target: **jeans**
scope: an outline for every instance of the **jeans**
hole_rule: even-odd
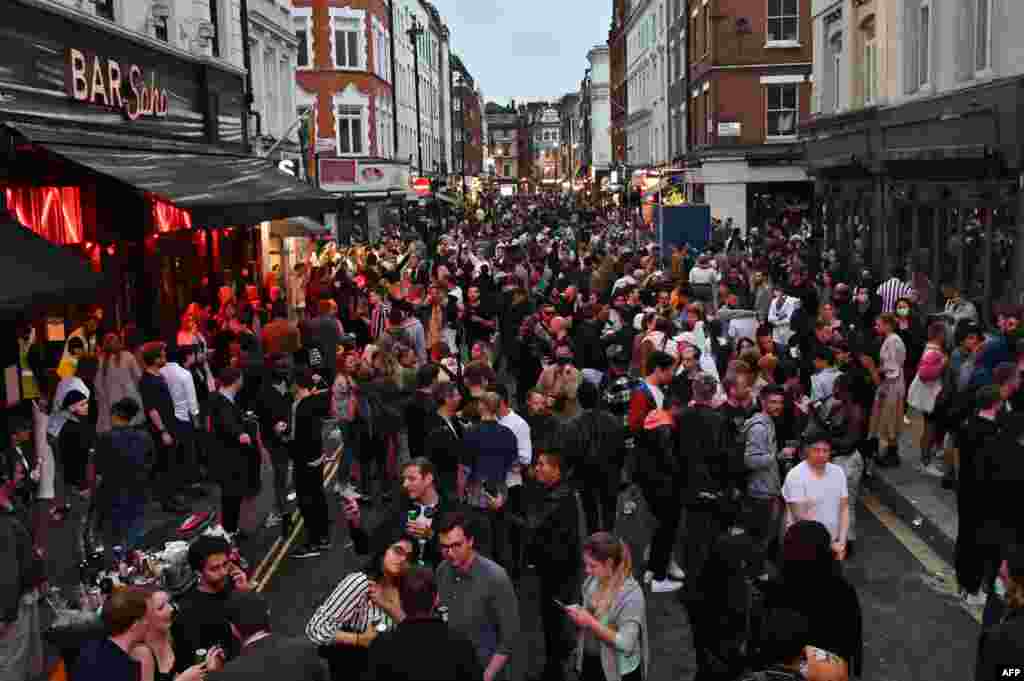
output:
[[[303,463],[296,462],[294,472],[298,504],[306,527],[308,540],[312,543],[320,543],[329,541],[328,520],[328,509],[323,487],[323,476],[322,465],[311,467]]]
[[[709,503],[689,505],[686,508],[685,536],[683,542],[684,561],[683,568],[688,577],[687,585],[695,585],[710,554],[711,548],[716,540],[724,530],[723,514],[714,503]]]
[[[777,560],[778,548],[781,528],[782,506],[780,497],[749,497],[744,501],[743,518],[743,526],[754,541],[754,548],[760,561]]]
[[[284,515],[287,503],[287,494],[290,460],[287,449],[282,446],[273,446],[268,448],[273,474],[274,506],[276,513]]]
[[[660,490],[645,491],[645,498],[651,512],[656,518],[658,525],[652,537],[650,551],[650,560],[647,567],[653,574],[655,580],[663,580],[667,578],[667,573],[679,527],[682,504],[678,494],[670,493],[665,493]]]
[[[860,452],[854,451],[853,453],[845,456],[834,457],[833,462],[842,469],[846,475],[849,497],[849,522],[848,541],[856,541],[856,511],[861,489],[864,470],[864,460]]]

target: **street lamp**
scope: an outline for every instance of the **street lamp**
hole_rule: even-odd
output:
[[[422,175],[423,170],[422,145],[422,137],[420,111],[420,90],[418,60],[418,43],[419,37],[424,33],[424,28],[420,25],[416,16],[412,16],[412,26],[406,32],[409,37],[413,52],[414,60],[414,70],[415,106],[417,138],[417,154],[419,175]]]

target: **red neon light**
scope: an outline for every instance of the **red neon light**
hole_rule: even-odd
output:
[[[78,187],[54,187],[8,187],[5,191],[7,203],[14,215],[20,223],[51,242],[63,245],[81,243],[84,236],[80,191]]]
[[[175,231],[182,229],[190,229],[192,225],[191,215],[189,211],[181,209],[167,202],[157,200],[153,200],[152,206],[154,222],[159,233],[165,233]]]

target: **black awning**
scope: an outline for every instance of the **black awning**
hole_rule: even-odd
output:
[[[193,225],[201,227],[251,224],[269,220],[336,211],[337,199],[279,170],[273,162],[259,157],[231,154],[210,146],[158,140],[128,135],[118,135],[25,123],[6,123],[32,142],[68,160],[143,191],[156,195],[191,213]]]
[[[91,270],[84,260],[67,249],[49,241],[24,226],[0,210],[0,237],[4,246],[0,251],[0,269],[4,274],[4,285],[0,290],[0,314],[10,313],[32,305],[42,305],[57,302],[73,303],[89,301],[104,284],[104,276]]]
[[[330,227],[310,218],[301,216],[280,220],[272,220],[270,229],[272,234],[281,237],[320,237],[330,234]]]

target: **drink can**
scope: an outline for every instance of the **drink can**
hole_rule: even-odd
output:
[[[206,659],[208,654],[208,650],[204,648],[200,648],[195,651],[195,665],[202,665],[206,663]]]

